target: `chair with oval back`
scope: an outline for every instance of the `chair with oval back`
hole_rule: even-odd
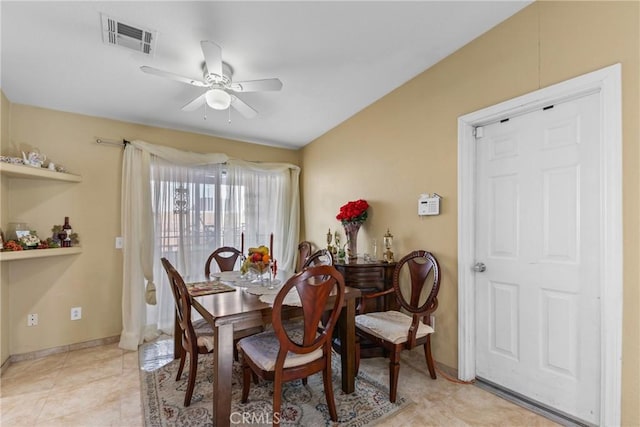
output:
[[[408,314],[398,311],[372,312],[356,315],[356,332],[357,336],[373,342],[387,350],[389,355],[390,401],[396,402],[400,355],[402,350],[409,350],[418,345],[423,345],[427,366],[432,379],[436,379],[436,373],[430,345],[430,337],[434,330],[430,325],[430,316],[438,307],[437,295],[440,287],[440,269],[437,260],[430,252],[419,250],[410,253],[402,258],[396,265],[393,275],[393,287],[384,291],[362,295],[362,299],[377,298],[384,295],[393,294],[400,305]],[[401,276],[409,278],[409,285],[408,296],[400,285]],[[356,366],[360,365],[357,359]]]
[[[321,265],[308,267],[288,280],[282,287],[276,296],[273,306],[272,315],[273,330],[245,338],[239,341],[238,346],[242,355],[243,367],[243,388],[241,402],[246,403],[249,395],[252,372],[262,379],[274,381],[273,400],[273,424],[279,424],[279,416],[282,399],[282,383],[297,379],[305,379],[310,375],[322,371],[325,395],[331,419],[337,422],[337,412],[333,394],[331,368],[331,336],[340,314],[344,299],[345,285],[343,276],[333,266]],[[286,314],[282,312],[285,299],[295,286],[304,314],[302,326],[293,326],[285,321]],[[326,311],[331,295],[336,297],[330,305],[330,316],[324,330],[318,331],[317,326],[322,314]]]
[[[233,247],[223,246],[224,247],[217,248],[208,258],[205,264],[205,277],[210,277],[212,260],[215,260],[221,272],[226,271],[233,271],[236,265],[238,258],[242,255],[241,251]]]
[[[295,272],[297,273],[302,270],[304,264],[307,259],[312,253],[313,249],[312,248],[312,243],[308,241],[301,241],[298,245],[298,255]]]
[[[233,247],[224,246],[215,250],[208,258],[205,264],[205,277],[209,279],[211,272],[211,264],[213,260],[215,260],[221,272],[230,271],[234,271],[238,259],[243,255],[241,251]],[[261,327],[255,327],[248,329],[234,331],[234,342],[243,337],[252,334],[261,332],[265,329]],[[236,346],[234,344],[234,359],[238,361],[238,354]]]
[[[329,250],[325,249],[319,249],[312,254],[308,256],[302,267],[303,269],[310,266],[323,265],[333,265],[333,258],[332,254]]]

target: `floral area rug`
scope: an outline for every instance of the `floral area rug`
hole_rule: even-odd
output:
[[[339,356],[334,354],[333,369],[333,386],[338,415],[338,423],[331,421],[325,399],[321,373],[310,376],[306,386],[300,380],[283,384],[283,399],[281,413],[281,425],[309,427],[322,426],[361,426],[372,425],[408,406],[412,401],[398,395],[396,403],[389,403],[387,387],[378,383],[361,370],[356,380],[356,391],[351,394],[344,394],[341,389],[341,382]],[[190,407],[184,407],[183,402],[187,384],[188,360],[180,381],[175,381],[178,365],[177,359],[148,371],[140,369],[142,403],[145,423],[146,427],[167,426],[212,426],[212,390],[213,376],[211,355],[201,355],[199,359],[197,377]],[[237,361],[233,364],[231,426],[254,426],[271,425],[273,383],[260,380],[259,384],[252,383],[248,401],[245,405],[240,402],[242,384],[242,367]],[[140,350],[141,358],[144,352]]]

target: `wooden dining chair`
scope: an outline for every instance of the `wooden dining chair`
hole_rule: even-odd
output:
[[[410,314],[398,311],[372,312],[357,315],[355,319],[356,325],[356,333],[359,338],[370,341],[387,350],[390,358],[389,364],[390,390],[389,398],[391,402],[396,402],[400,355],[403,350],[409,350],[419,345],[423,345],[427,365],[431,378],[436,380],[436,373],[431,351],[430,338],[434,330],[430,325],[430,316],[438,307],[437,295],[440,287],[440,269],[436,258],[429,252],[418,250],[410,253],[402,258],[396,265],[393,275],[393,287],[383,291],[362,295],[363,299],[376,298],[393,293],[400,306]],[[401,277],[409,277],[409,285],[406,293],[401,284]],[[359,354],[356,353],[356,373],[359,366]]]
[[[215,260],[221,272],[226,271],[233,271],[236,265],[238,258],[242,255],[241,251],[233,247],[225,246],[215,249],[208,258],[205,264],[205,277],[210,278],[212,260]]]
[[[302,269],[306,268],[310,266],[323,265],[333,265],[333,255],[329,250],[325,249],[319,249],[312,254],[307,257],[306,261],[302,264]]]
[[[193,323],[191,319],[191,298],[182,277],[173,266],[166,258],[162,258],[161,262],[168,276],[170,285],[174,296],[177,320],[181,330],[181,343],[183,351],[181,353],[180,363],[176,378],[177,382],[181,377],[187,355],[189,358],[189,364],[188,383],[184,401],[185,408],[190,405],[196,377],[198,355],[213,352],[213,331],[207,322],[203,320]]]
[[[213,260],[215,260],[221,272],[226,271],[234,271],[238,258],[243,255],[241,251],[233,247],[224,246],[215,250],[208,258],[205,264],[205,277],[209,279],[211,271],[211,264]],[[262,327],[254,327],[254,328],[243,330],[234,331],[234,342],[243,337],[252,334],[261,332],[265,329]],[[234,344],[234,360],[238,361],[239,359],[237,349]]]
[[[298,257],[295,271],[296,273],[302,270],[303,265],[312,252],[312,246],[311,242],[307,241],[301,241],[298,245]]]
[[[345,286],[343,276],[333,266],[321,265],[307,268],[290,278],[282,287],[276,296],[273,306],[272,315],[273,330],[268,331],[242,339],[238,344],[243,365],[243,386],[241,403],[247,402],[250,389],[252,373],[263,379],[274,381],[273,402],[273,424],[279,424],[283,383],[297,379],[305,379],[312,374],[322,371],[325,395],[331,419],[337,422],[337,413],[333,392],[331,368],[331,337],[341,311],[344,299]],[[294,286],[299,296],[304,314],[303,322],[297,326],[284,322],[283,311],[283,301]],[[323,313],[328,310],[331,314],[323,331],[316,330],[318,323]],[[334,295],[335,298],[328,309],[329,297]]]
[[[308,256],[302,267],[303,270],[311,266],[324,265],[333,265],[333,255],[328,249],[324,248],[325,249],[320,249]],[[324,312],[321,318],[321,322],[318,326],[320,333],[322,328],[324,328],[329,318],[330,314],[329,312]]]

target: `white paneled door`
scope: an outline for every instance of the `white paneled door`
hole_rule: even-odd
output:
[[[600,145],[600,103],[598,94],[591,94],[484,126],[476,136],[476,260],[484,265],[476,265],[476,375],[484,379],[584,421],[597,424],[600,419],[600,261],[601,230]]]

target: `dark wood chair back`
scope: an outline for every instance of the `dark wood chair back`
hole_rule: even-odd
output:
[[[312,253],[312,246],[311,242],[307,241],[301,241],[298,245],[298,256],[295,273],[296,273],[302,270],[304,264],[307,259]]]
[[[205,276],[206,278],[210,277],[211,271],[211,264],[214,259],[221,271],[233,271],[236,265],[238,258],[242,255],[241,251],[233,247],[223,246],[224,247],[217,248],[208,258],[205,264]]]
[[[276,365],[276,369],[281,369],[288,351],[296,353],[309,353],[321,347],[325,349],[325,357],[331,358],[331,336],[338,319],[344,300],[345,285],[343,276],[332,266],[320,265],[308,267],[288,280],[282,287],[275,298],[272,313],[272,324],[277,337],[280,342],[280,348]],[[304,314],[304,336],[302,344],[294,342],[287,334],[283,324],[287,319],[282,312],[284,299],[294,286],[299,296]],[[329,309],[330,314],[322,332],[318,333],[317,327],[322,315]],[[336,297],[330,309],[326,308],[328,300],[333,293]]]
[[[310,266],[323,265],[333,265],[333,255],[329,250],[325,249],[321,249],[308,256],[302,267],[303,269]]]
[[[200,321],[200,325],[197,329],[191,319],[192,308],[190,295],[182,277],[173,266],[166,258],[162,258],[161,262],[168,276],[171,289],[174,296],[176,319],[180,327],[181,333],[181,337],[173,337],[181,340],[180,362],[176,377],[176,381],[180,380],[187,356],[190,360],[187,385],[184,402],[185,407],[190,405],[195,383],[195,379],[197,372],[197,363],[198,355],[212,352],[213,332],[209,325],[204,321]]]
[[[182,331],[183,346],[187,346],[191,349],[197,349],[197,337],[191,319],[192,308],[191,303],[191,298],[188,292],[187,288],[181,275],[166,258],[162,258],[161,262],[168,276],[169,282],[174,298],[177,320]]]
[[[300,379],[306,384],[307,377],[322,370],[325,395],[331,419],[337,422],[337,412],[333,392],[331,369],[331,338],[344,301],[345,285],[343,275],[332,266],[320,265],[306,268],[289,279],[282,287],[276,296],[272,311],[273,332],[266,332],[243,339],[238,343],[243,355],[243,387],[241,403],[247,402],[251,381],[251,372],[263,379],[274,381],[273,401],[274,425],[278,424],[282,398],[282,386],[284,382]],[[302,326],[293,326],[287,322],[289,315],[283,309],[285,298],[291,292],[297,292],[304,312]],[[291,362],[285,368],[285,359],[297,357],[292,355],[307,355],[310,360],[302,362]],[[324,312],[330,313],[325,326],[321,331],[316,328]],[[331,302],[330,297],[336,298]]]
[[[364,313],[356,315],[356,333],[361,342],[373,343],[385,349],[389,359],[390,387],[389,398],[391,402],[396,402],[400,355],[401,351],[411,349],[419,345],[423,346],[427,365],[431,378],[436,379],[435,366],[431,352],[430,339],[432,331],[430,316],[438,307],[437,297],[440,286],[440,267],[435,257],[430,252],[419,250],[408,254],[398,261],[393,273],[393,287],[379,292],[363,294],[362,300],[393,295],[404,312],[392,311],[373,313]],[[360,352],[356,351],[356,372],[359,365]],[[397,329],[390,328],[390,324],[395,324]],[[408,281],[408,287],[400,284]],[[406,327],[406,333],[402,332]]]
[[[397,301],[404,309],[411,313],[423,313],[429,311],[434,311],[438,304],[437,297],[440,286],[440,270],[439,265],[436,259],[430,252],[419,250],[410,253],[403,257],[397,264],[393,274],[393,287]],[[400,276],[406,264],[410,280],[410,286],[408,294],[400,288],[400,284],[401,280]]]

